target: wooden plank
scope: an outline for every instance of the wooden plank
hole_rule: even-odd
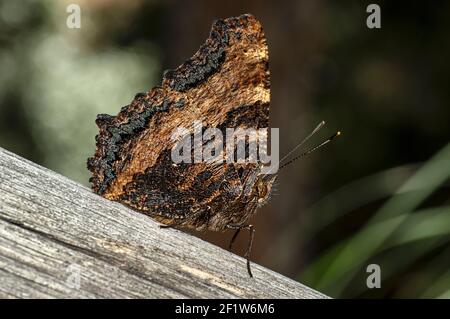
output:
[[[326,296],[307,287],[261,266],[253,264],[254,278],[249,278],[243,258],[181,231],[173,229],[160,229],[157,223],[150,218],[94,194],[87,188],[51,171],[0,148],[0,297],[5,298],[327,298]]]

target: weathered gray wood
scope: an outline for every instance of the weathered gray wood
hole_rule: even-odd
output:
[[[254,279],[248,277],[244,259],[186,233],[173,229],[161,229],[151,218],[93,194],[90,190],[60,175],[28,161],[0,148],[0,297],[25,298],[139,298],[326,298],[326,296],[261,266],[253,264]],[[78,272],[80,276],[79,287],[75,284]]]

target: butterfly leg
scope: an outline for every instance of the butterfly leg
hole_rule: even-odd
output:
[[[230,241],[229,246],[229,251],[232,251],[232,246],[234,242],[239,234],[241,229],[239,228],[237,229],[236,229],[234,234]]]
[[[242,229],[246,229],[249,230],[250,237],[249,238],[248,246],[246,252],[244,256],[246,258],[247,262],[247,267],[248,273],[250,277],[253,277],[251,270],[250,261],[250,256],[253,243],[255,230],[253,225],[233,225],[231,224],[226,227],[230,229],[235,229],[236,231],[230,243],[230,250],[233,243],[239,233]]]
[[[165,224],[159,225],[159,227],[164,229],[171,228],[175,228],[180,225],[184,222],[184,219],[180,219],[180,220],[173,221],[173,222],[169,224]]]

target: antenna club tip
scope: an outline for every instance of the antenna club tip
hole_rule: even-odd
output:
[[[341,131],[337,131],[334,135],[331,136],[329,140],[332,140],[342,135]]]

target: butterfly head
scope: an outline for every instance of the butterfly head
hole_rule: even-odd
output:
[[[253,193],[257,200],[257,203],[258,207],[259,207],[263,206],[268,203],[271,197],[272,193],[273,186],[277,176],[277,174],[260,174],[257,178],[253,188]]]

